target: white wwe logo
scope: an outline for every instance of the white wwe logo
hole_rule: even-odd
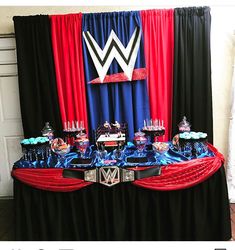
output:
[[[117,167],[101,167],[99,170],[99,178],[100,178],[99,182],[107,186],[112,186],[119,183],[120,181],[120,177],[119,168]]]
[[[115,58],[122,69],[130,81],[132,80],[132,75],[136,60],[141,38],[141,32],[140,27],[136,27],[132,35],[126,48],[123,45],[113,30],[111,32],[103,50],[100,47],[92,36],[89,31],[84,31],[83,34],[84,39],[95,66],[101,82],[103,81],[112,62],[114,58]]]

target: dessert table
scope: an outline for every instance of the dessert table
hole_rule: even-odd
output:
[[[188,240],[209,240],[218,241],[231,239],[230,210],[229,206],[225,173],[222,157],[216,149],[210,146],[214,150],[215,156],[162,166],[162,172],[160,176],[154,176],[130,182],[122,182],[110,187],[105,186],[98,183],[85,182],[84,180],[62,177],[63,169],[13,169],[12,174],[14,181],[15,225],[15,240],[22,240],[102,240],[155,240],[166,241],[175,240],[179,241]]]

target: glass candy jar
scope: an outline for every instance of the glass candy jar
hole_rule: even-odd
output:
[[[55,153],[63,157],[66,154],[70,152],[70,145],[66,144],[62,138],[56,138],[52,141],[51,146],[51,150]]]
[[[75,145],[77,149],[81,154],[81,157],[84,158],[85,156],[86,151],[89,146],[89,140],[87,136],[87,134],[83,133],[79,133],[76,137],[78,138],[75,141]]]
[[[191,129],[190,128],[191,126],[189,122],[187,121],[186,116],[184,116],[182,121],[178,124],[179,132],[181,133],[186,132],[190,132]]]
[[[48,137],[49,141],[51,142],[53,140],[54,136],[54,129],[50,126],[49,122],[46,122],[44,127],[41,132],[42,132],[42,136],[47,137]]]
[[[147,138],[145,137],[145,133],[144,133],[140,131],[139,131],[135,133],[134,140],[133,140],[139,154],[142,154],[143,150],[144,150],[145,146],[147,143]]]

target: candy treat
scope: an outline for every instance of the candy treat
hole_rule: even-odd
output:
[[[144,149],[147,142],[147,138],[145,137],[145,133],[144,133],[140,131],[138,131],[137,133],[136,131],[133,141],[139,153],[140,151],[140,153],[143,152]]]
[[[144,119],[144,125],[141,131],[144,132],[151,142],[157,141],[157,137],[159,136],[163,136],[165,133],[164,121],[159,119],[149,119],[151,120],[146,119],[145,121]]]
[[[63,137],[66,143],[73,147],[75,144],[76,137],[78,133],[85,133],[86,131],[84,124],[84,121],[80,121],[74,120],[76,121],[71,120],[73,121],[65,121],[64,124],[63,133]]]
[[[168,152],[169,147],[168,143],[164,142],[154,142],[152,145],[154,150],[159,153],[162,154],[166,152],[167,150]]]
[[[63,139],[59,138],[57,138],[53,140],[51,144],[51,150],[55,153],[60,155],[64,155],[70,151],[70,145],[65,143]]]
[[[81,154],[82,157],[86,156],[85,155],[86,149],[88,148],[89,144],[89,140],[87,136],[87,134],[83,133],[81,133],[77,135],[77,139],[75,141],[75,145],[77,149]]]

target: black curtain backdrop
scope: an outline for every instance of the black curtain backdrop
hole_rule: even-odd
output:
[[[20,100],[22,118],[24,133],[25,137],[39,136],[44,125],[48,121],[56,131],[56,135],[59,136],[62,130],[62,125],[59,108],[56,84],[53,58],[51,40],[50,20],[48,15],[38,15],[36,16],[17,16],[13,17],[15,30],[17,53],[18,69],[19,82]]]
[[[192,130],[197,131],[203,131],[208,133],[208,140],[213,144],[213,130],[212,107],[211,74],[210,34],[211,20],[210,11],[210,7],[192,7],[190,8],[176,8],[174,15],[175,28],[174,61],[174,76],[173,99],[173,135],[178,132],[177,124],[181,121],[184,115],[186,116],[192,125]]]
[[[33,188],[15,179],[14,182],[14,192],[15,226],[16,240],[47,240],[129,240],[159,240],[163,241],[170,240],[229,240],[231,236],[230,212],[224,167],[222,166],[215,174],[205,181],[193,187],[186,189],[174,191],[157,191],[141,188],[129,183],[122,183],[109,188],[100,184],[94,184],[77,191],[65,193],[45,191]]]

